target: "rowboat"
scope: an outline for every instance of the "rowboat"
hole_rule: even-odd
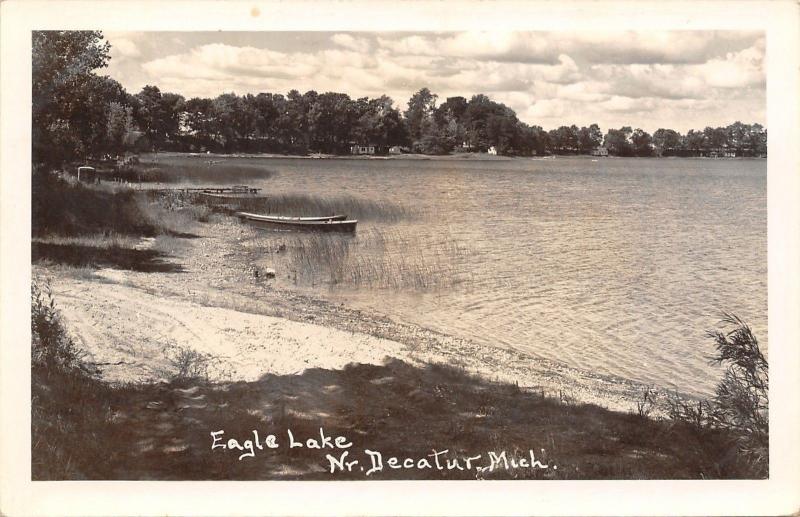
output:
[[[245,212],[237,212],[236,215],[241,218],[268,221],[290,221],[310,222],[333,221],[344,221],[348,219],[346,215],[319,216],[313,217],[307,217],[285,216],[257,214]]]
[[[330,216],[310,217],[272,216],[243,212],[237,212],[236,214],[241,220],[259,228],[280,231],[304,231],[354,233],[356,230],[357,220],[346,220],[346,216],[338,215]]]

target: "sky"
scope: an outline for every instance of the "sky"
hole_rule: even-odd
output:
[[[426,86],[443,102],[451,96],[469,97],[481,93],[512,108],[523,122],[550,129],[563,125],[587,126],[597,122],[602,129],[630,126],[652,132],[662,126],[680,131],[727,125],[735,121],[766,124],[765,36],[763,32],[719,31],[631,31],[527,32],[493,31],[473,32],[103,32],[112,46],[109,67],[104,71],[133,93],[150,84],[185,97],[215,97],[223,93],[287,93],[290,89],[342,92],[354,97],[389,95],[397,108],[404,110],[411,95]]]

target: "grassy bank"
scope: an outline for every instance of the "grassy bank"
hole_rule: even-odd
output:
[[[145,272],[167,272],[180,270],[176,266],[163,260],[180,247],[180,241],[198,237],[190,231],[197,222],[207,222],[216,217],[208,207],[188,203],[170,196],[153,196],[115,184],[87,185],[53,175],[36,174],[33,179],[32,236],[32,262],[63,269],[82,276],[91,276],[92,269],[106,267]],[[152,240],[151,245],[142,246],[143,239]]]

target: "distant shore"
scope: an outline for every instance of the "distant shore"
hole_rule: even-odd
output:
[[[168,151],[161,151],[157,153],[144,153],[143,156],[171,156],[192,157],[209,160],[237,158],[272,159],[366,160],[387,161],[401,160],[418,161],[484,161],[488,162],[497,161],[532,160],[584,159],[599,160],[632,159],[691,159],[714,160],[754,160],[767,159],[767,157],[698,157],[656,156],[648,157],[596,156],[581,154],[518,156],[492,155],[487,153],[459,153],[444,155],[430,155],[415,153],[410,153],[386,155],[341,155],[317,153],[313,153],[306,155],[295,155],[272,153],[207,153]]]

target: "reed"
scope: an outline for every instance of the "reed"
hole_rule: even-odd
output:
[[[312,195],[294,193],[274,194],[263,197],[237,199],[234,203],[240,210],[266,214],[274,214],[296,216],[315,216],[341,214],[360,221],[393,222],[415,218],[417,214],[413,209],[390,201],[382,200],[373,200],[345,194],[333,195]]]
[[[323,284],[391,289],[407,289],[420,290],[449,287],[470,280],[468,276],[457,267],[467,253],[452,238],[445,236],[434,242],[426,241],[399,229],[371,228],[359,233],[357,237],[327,234],[315,234],[286,236],[265,236],[262,249],[272,250],[270,260],[283,262],[281,269],[291,271],[294,278],[301,283],[311,285]]]
[[[185,158],[180,161],[160,157],[154,160],[145,161],[118,171],[115,176],[123,181],[147,183],[159,182],[164,183],[193,182],[201,181],[223,183],[234,183],[254,179],[265,179],[271,177],[275,172],[253,164],[234,164],[198,158],[187,163]]]

